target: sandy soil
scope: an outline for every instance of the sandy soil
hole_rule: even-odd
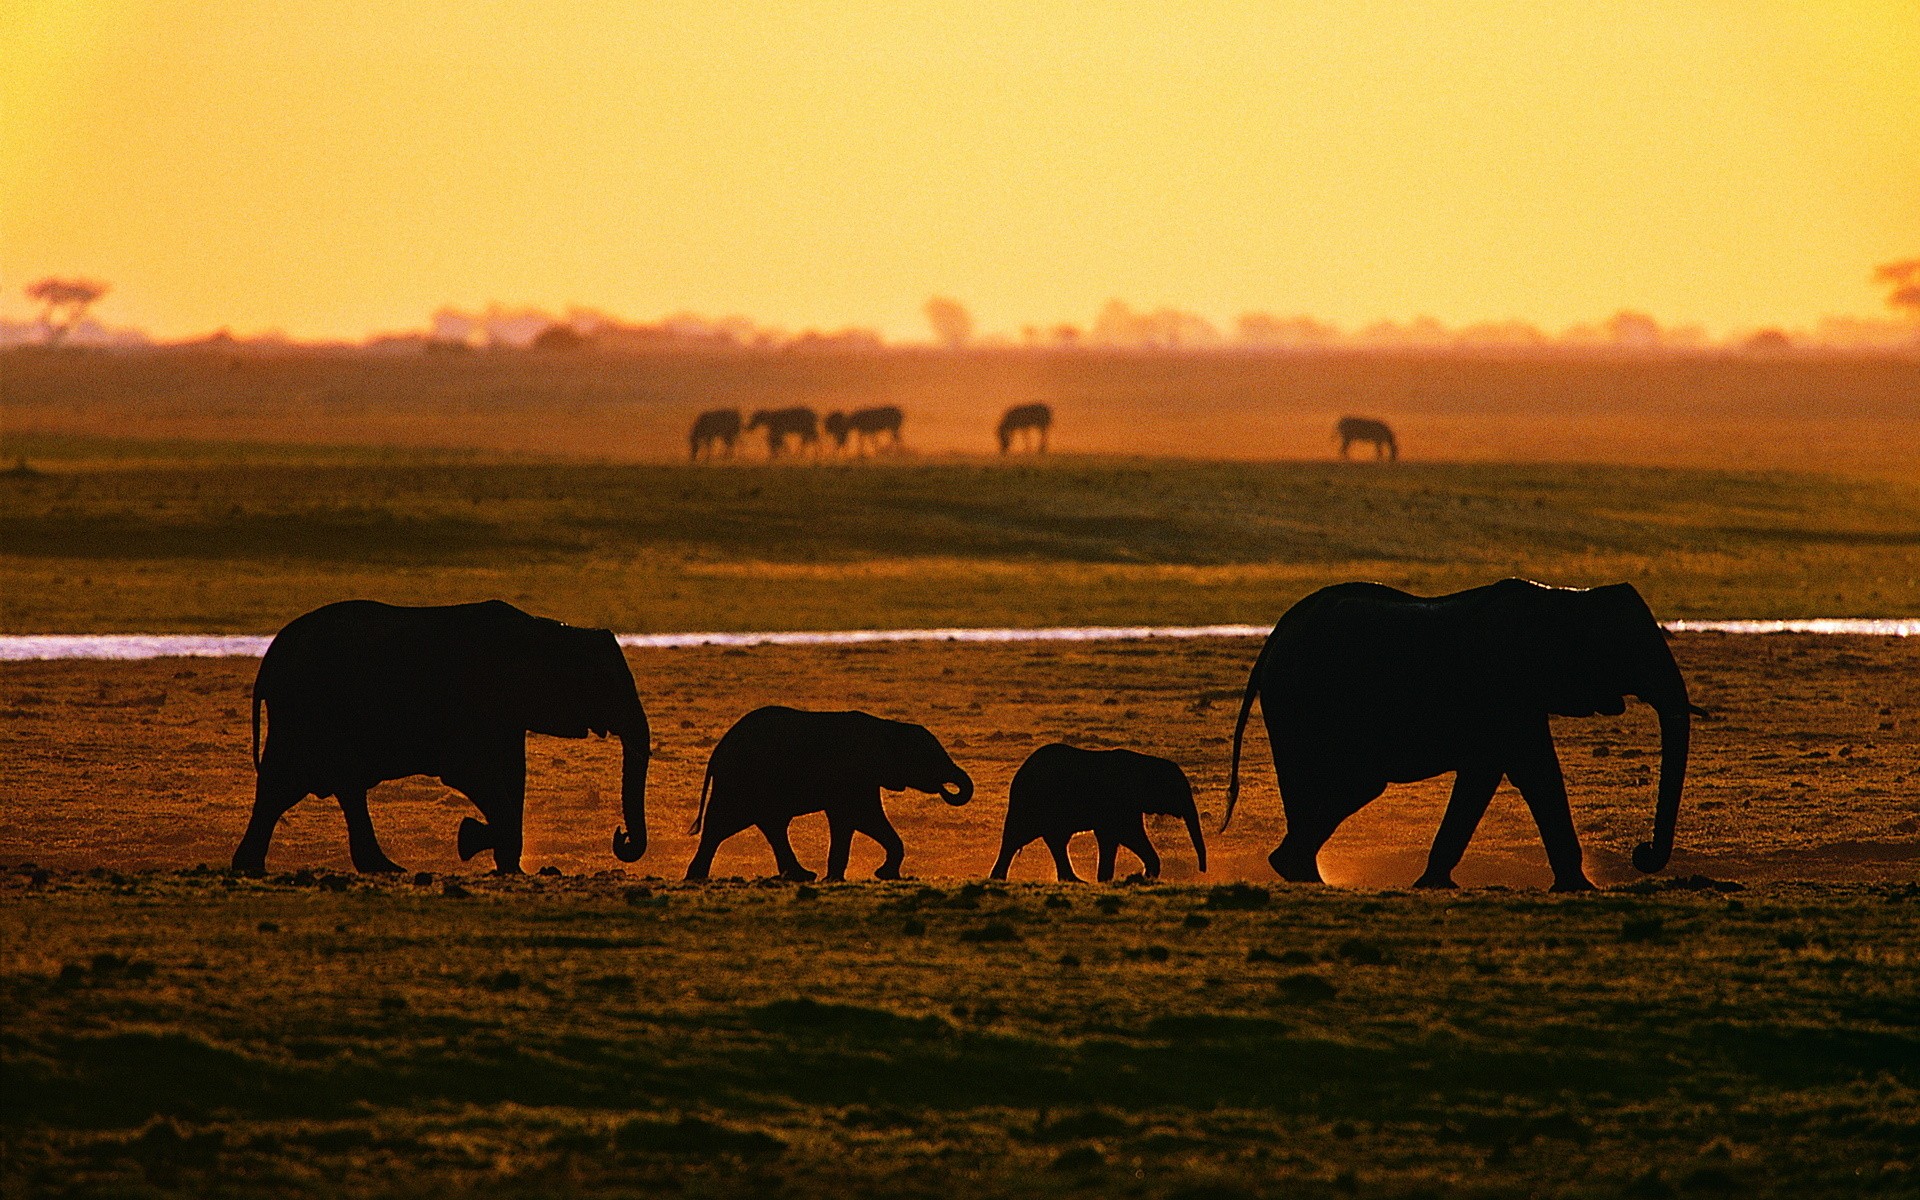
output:
[[[919,644],[867,647],[661,650],[630,653],[658,746],[650,782],[651,849],[632,873],[678,878],[693,849],[687,830],[709,748],[739,714],[763,703],[860,709],[928,724],[978,780],[977,800],[959,810],[913,792],[889,796],[888,808],[908,847],[907,873],[924,878],[982,877],[995,856],[1008,781],[1026,755],[1048,740],[1159,751],[1183,763],[1196,783],[1210,836],[1211,880],[1273,878],[1264,860],[1284,828],[1259,719],[1250,724],[1245,793],[1232,830],[1218,834],[1233,721],[1254,640],[1185,643],[1010,646]],[[1696,724],[1694,759],[1672,872],[1741,879],[1906,880],[1920,867],[1920,640],[1897,638],[1683,634],[1674,642],[1697,699],[1720,718]],[[171,660],[136,663],[12,663],[0,668],[0,726],[10,750],[0,771],[0,861],[117,869],[225,864],[247,818],[251,789],[247,700],[253,660]],[[1603,885],[1637,878],[1625,856],[1649,831],[1659,744],[1651,711],[1636,705],[1623,717],[1560,721],[1558,738],[1591,875]],[[618,867],[606,846],[617,817],[618,753],[614,743],[534,738],[531,742],[526,869],[555,865],[570,873]],[[1445,801],[1447,779],[1393,789],[1343,827],[1321,859],[1330,883],[1402,887],[1417,874]],[[453,829],[472,806],[436,781],[419,778],[384,785],[373,795],[373,815],[389,854],[411,870],[457,871]],[[1503,788],[1455,878],[1467,885],[1543,886],[1549,879],[1538,837],[1517,794]],[[309,799],[282,821],[269,863],[275,869],[348,868],[342,817],[333,803]],[[724,846],[715,874],[757,876],[772,870],[766,844],[750,831]],[[1197,878],[1182,828],[1168,819],[1151,828],[1169,879]],[[803,860],[818,870],[825,856],[824,818],[796,822],[794,842]],[[1049,861],[1038,843],[1016,860],[1014,878],[1045,879]],[[857,838],[850,876],[863,878],[880,860],[876,846]],[[1090,874],[1092,841],[1084,834],[1074,849]]]

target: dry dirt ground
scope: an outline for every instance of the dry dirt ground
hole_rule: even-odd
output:
[[[737,717],[762,703],[860,709],[928,724],[979,784],[975,802],[958,810],[916,793],[889,795],[886,806],[907,844],[907,874],[927,879],[983,878],[995,855],[1008,782],[1025,755],[1050,740],[1164,753],[1187,767],[1205,812],[1213,869],[1201,880],[1181,828],[1170,820],[1150,828],[1172,881],[1272,880],[1265,858],[1284,828],[1258,715],[1249,726],[1245,795],[1232,829],[1218,833],[1233,722],[1255,640],[1062,645],[897,644],[888,646],[634,651],[629,657],[654,726],[656,750],[649,791],[651,849],[628,874],[679,878],[694,846],[687,834],[709,748]],[[1673,641],[1696,698],[1719,718],[1696,723],[1694,756],[1671,873],[1743,880],[1905,881],[1920,867],[1920,639],[1684,634]],[[134,663],[51,662],[1,664],[0,862],[117,870],[225,865],[247,817],[251,786],[248,697],[253,660],[169,660]],[[1636,704],[1623,717],[1560,721],[1556,730],[1592,878],[1603,885],[1637,879],[1625,856],[1649,832],[1659,745],[1651,711]],[[614,743],[531,738],[526,870],[555,865],[570,875],[616,868],[608,840],[617,819],[618,753]],[[1403,887],[1416,876],[1445,801],[1447,779],[1395,788],[1345,825],[1321,858],[1329,882],[1364,887]],[[412,871],[479,871],[484,858],[462,866],[454,853],[454,827],[472,806],[436,781],[415,777],[375,791],[372,815],[390,855]],[[1456,876],[1463,885],[1545,886],[1549,879],[1538,837],[1516,793],[1503,788]],[[343,821],[334,803],[309,798],[280,824],[269,869],[348,870]],[[765,842],[750,830],[724,846],[715,874],[757,877],[773,870]],[[797,821],[794,842],[803,861],[819,870],[826,854],[824,818]],[[1048,859],[1037,843],[1015,862],[1014,879],[1047,879]],[[866,878],[881,857],[873,844],[857,838],[850,878]],[[1082,834],[1075,858],[1091,873],[1091,837]]]

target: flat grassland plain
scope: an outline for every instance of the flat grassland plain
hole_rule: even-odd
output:
[[[1334,889],[1275,885],[1263,861],[1283,826],[1257,719],[1234,828],[1217,834],[1229,735],[1256,641],[651,650],[629,654],[656,731],[648,857],[612,871],[618,753],[610,743],[531,738],[527,865],[564,874],[495,880],[451,851],[464,800],[421,778],[379,788],[372,813],[390,853],[419,876],[366,881],[348,872],[338,806],[310,799],[282,822],[265,880],[221,873],[249,803],[247,660],[0,664],[0,1006],[0,1191],[7,1195],[642,1195],[1598,1196],[1915,1194],[1920,1106],[1920,639],[1675,636],[1702,721],[1672,869],[1641,880],[1624,859],[1650,825],[1658,737],[1647,710],[1556,725],[1596,896],[1551,897],[1537,834],[1511,791],[1498,796],[1447,896],[1407,893],[1444,804],[1446,780],[1395,789],[1347,823],[1323,856]],[[1683,448],[1642,399],[1588,413],[1548,397],[1534,432],[1563,459],[1611,420],[1627,467],[1588,463],[1267,463],[1063,456],[1040,465],[955,459],[748,471],[552,458],[610,451],[615,417],[651,429],[622,397],[533,423],[513,381],[532,359],[454,366],[445,395],[472,387],[477,450],[458,447],[459,411],[288,393],[257,361],[126,360],[90,376],[59,355],[23,358],[68,372],[65,393],[9,366],[5,455],[31,468],[0,477],[0,623],[6,632],[269,632],[310,606],[352,594],[420,604],[500,596],[555,617],[631,630],[1268,621],[1314,586],[1358,577],[1436,592],[1518,573],[1565,585],[1633,580],[1666,618],[1920,614],[1920,499],[1893,404],[1822,443],[1866,390],[1795,372],[1740,374],[1756,425],[1698,400],[1721,443]],[[705,752],[740,713],[767,702],[860,708],[929,724],[980,783],[970,807],[890,796],[917,883],[761,885],[771,857],[751,832],[727,844],[710,885],[679,885]],[[1153,826],[1167,882],[1116,888],[1048,884],[1045,852],[1029,848],[1008,885],[985,886],[1010,776],[1028,751],[1051,739],[1165,752],[1188,767],[1207,817],[1211,872],[1200,877],[1177,825]],[[1497,434],[1507,411],[1486,400],[1459,427]],[[821,864],[824,825],[795,825],[802,860]],[[1820,410],[1797,439],[1778,435],[1792,406]],[[864,880],[879,853],[858,841],[850,876]],[[138,370],[186,381],[140,392]]]

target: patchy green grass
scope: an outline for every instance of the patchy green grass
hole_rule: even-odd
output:
[[[0,1189],[8,1195],[516,1195],[583,1194],[1311,1196],[1912,1195],[1920,1111],[1920,888],[1773,885],[1739,893],[1666,882],[1571,899],[1491,890],[1444,896],[1296,888],[662,884],[619,877],[366,881],[310,872],[251,882],[212,873],[36,875],[23,867],[0,890],[5,1088]]]
[[[1809,475],[1625,467],[1471,464],[1395,466],[1062,458],[1039,464],[949,462],[745,470],[520,462],[302,460],[291,448],[288,461],[135,460],[123,469],[54,469],[0,477],[0,621],[8,631],[271,631],[298,612],[350,594],[423,604],[498,595],[565,619],[632,630],[806,628],[860,626],[1269,621],[1313,587],[1359,577],[1439,593],[1516,573],[1572,586],[1632,579],[1666,617],[1899,616],[1920,612],[1920,491],[1896,483]]]

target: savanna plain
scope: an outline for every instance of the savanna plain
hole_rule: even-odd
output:
[[[0,991],[5,1195],[814,1195],[1433,1196],[1912,1195],[1920,1192],[1920,639],[1691,633],[1672,638],[1702,719],[1672,866],[1643,878],[1625,859],[1650,826],[1659,737],[1650,711],[1555,723],[1595,894],[1552,896],[1538,836],[1516,794],[1501,791],[1446,896],[1412,892],[1448,781],[1397,787],[1345,824],[1322,858],[1331,887],[1278,884],[1264,862],[1285,826],[1257,719],[1234,826],[1219,833],[1230,734],[1257,640],[634,649],[627,654],[655,729],[647,857],[616,870],[618,750],[607,742],[530,738],[526,877],[490,877],[452,852],[464,799],[419,777],[376,790],[372,817],[404,876],[354,876],[337,805],[308,799],[282,822],[264,879],[224,872],[251,798],[248,659],[0,663]],[[532,357],[437,364],[29,355],[8,361],[0,489],[0,632],[268,632],[316,604],[357,594],[409,604],[502,597],[538,613],[629,631],[1269,622],[1315,586],[1364,577],[1431,594],[1518,574],[1569,586],[1632,580],[1663,618],[1920,615],[1912,364],[1206,364],[960,360],[548,363]],[[709,885],[680,884],[705,755],[736,717],[762,703],[858,708],[927,724],[980,785],[970,806],[890,794],[911,881],[868,881],[879,852],[857,841],[848,885],[783,885],[751,830],[726,845]],[[1167,863],[1161,883],[1057,885],[1037,844],[1003,884],[986,883],[1013,770],[1048,740],[1160,752],[1184,764],[1202,801],[1211,870],[1202,876],[1176,822],[1148,826]],[[786,390],[820,406],[901,402],[913,453],[869,461],[688,467],[667,461],[693,410]],[[1006,461],[968,452],[1003,404],[1054,402],[1066,454]],[[1401,426],[1408,460],[1389,466],[1328,461],[1342,386]],[[825,824],[796,824],[801,859],[820,867]]]

